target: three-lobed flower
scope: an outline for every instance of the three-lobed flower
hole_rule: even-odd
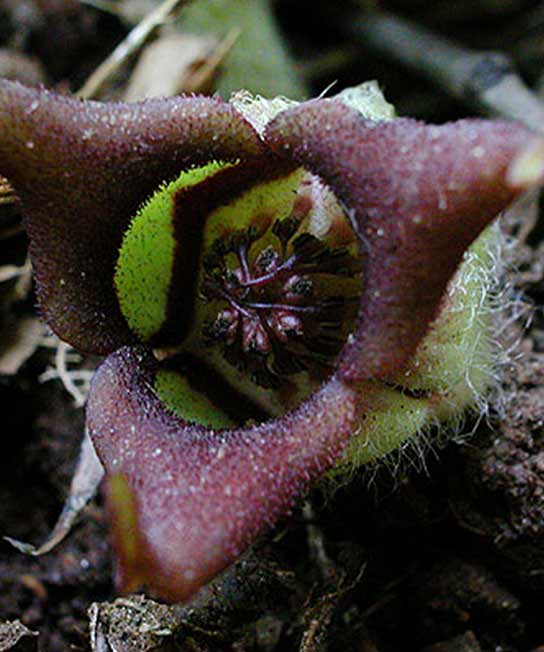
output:
[[[420,375],[411,372],[433,323],[443,316],[444,294],[471,242],[522,190],[542,182],[542,139],[517,124],[470,119],[437,127],[406,119],[370,120],[341,99],[320,99],[285,108],[263,123],[249,120],[240,107],[215,98],[193,97],[155,100],[134,104],[85,102],[3,81],[0,85],[0,172],[10,180],[21,199],[42,315],[53,330],[78,350],[107,356],[94,376],[87,408],[87,426],[108,477],[108,492],[121,586],[128,591],[143,585],[166,599],[185,600],[237,557],[293,506],[312,482],[337,462],[346,447],[393,395],[417,412]],[[444,391],[440,400],[424,402],[426,413],[440,414],[449,398]]]

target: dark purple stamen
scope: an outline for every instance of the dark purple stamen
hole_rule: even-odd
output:
[[[276,221],[271,229],[277,241],[276,246],[269,245],[254,256],[249,255],[258,238],[252,228],[235,232],[215,242],[212,248],[213,255],[205,262],[206,272],[201,292],[208,301],[217,301],[227,305],[219,310],[216,318],[205,326],[204,335],[209,341],[221,343],[225,357],[238,367],[246,369],[258,384],[266,386],[278,386],[282,376],[300,372],[313,366],[330,366],[342,345],[342,338],[329,336],[334,331],[339,332],[350,298],[320,297],[311,275],[354,276],[359,269],[347,251],[330,248],[313,236],[306,233],[297,235],[302,216],[292,216],[282,221]],[[238,266],[234,269],[228,268],[226,258],[230,253],[236,255]],[[316,341],[327,341],[327,349],[321,350],[315,346]],[[327,315],[334,306],[334,321]],[[285,361],[286,356],[293,358],[288,365]]]

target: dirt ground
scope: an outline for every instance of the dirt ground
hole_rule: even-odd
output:
[[[40,637],[14,634],[0,627],[0,650],[88,650],[124,652],[135,650],[214,652],[542,652],[544,648],[544,321],[541,309],[543,297],[544,220],[522,230],[511,280],[518,296],[531,306],[513,326],[517,343],[505,372],[502,407],[477,424],[467,423],[465,431],[476,430],[470,439],[430,452],[425,462],[402,465],[393,475],[389,465],[351,483],[326,500],[317,489],[305,511],[299,510],[190,605],[168,608],[135,595],[117,601],[112,582],[112,555],[101,497],[86,508],[69,536],[53,552],[38,558],[24,555],[0,541],[0,621],[19,621]],[[0,533],[26,541],[40,542],[47,536],[61,509],[74,470],[85,416],[58,378],[46,380],[43,374],[54,365],[55,350],[40,335],[11,372],[0,375],[3,437],[7,450],[0,462]],[[476,109],[418,73],[346,36],[349,2],[335,9],[337,21],[326,22],[332,3],[283,0],[274,5],[283,33],[310,88],[316,95],[335,79],[339,88],[376,77],[400,113],[438,122],[475,113]],[[0,74],[69,91],[76,91],[130,29],[129,22],[118,15],[76,0],[0,0]],[[468,47],[499,49],[509,55],[527,83],[537,92],[544,80],[544,3],[511,1],[435,2],[398,2],[378,3]],[[0,281],[0,322],[3,351],[21,346],[12,343],[22,323],[34,328],[34,297],[22,274]],[[0,202],[0,271],[25,264],[26,242],[16,204]],[[84,360],[76,364],[91,369],[97,360]]]

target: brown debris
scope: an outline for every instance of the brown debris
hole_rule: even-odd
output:
[[[163,640],[171,637],[178,624],[169,607],[146,599],[142,596],[132,596],[127,598],[120,598],[111,604],[105,603],[94,603],[89,608],[91,648],[93,652],[104,652],[114,650],[118,652],[150,652],[157,649]]]
[[[95,603],[89,608],[91,648],[93,652],[149,652],[157,650],[181,650],[189,652],[205,652],[210,649],[231,649],[227,644],[240,637],[240,625],[249,624],[254,638],[264,644],[259,650],[275,650],[270,644],[281,635],[282,621],[269,614],[266,619],[260,618],[253,624],[259,614],[271,611],[287,603],[293,580],[291,574],[263,557],[251,554],[240,560],[214,582],[204,588],[190,605],[165,606],[140,595],[133,595],[118,599],[111,603]]]
[[[364,572],[364,565],[359,571],[354,579],[348,582],[346,576],[341,577],[335,589],[316,599],[311,598],[311,602],[307,606],[303,616],[303,623],[305,628],[300,645],[299,652],[328,652],[331,641],[338,634],[333,634],[333,620],[345,611],[347,601],[362,579]],[[370,645],[370,641],[365,641]]]
[[[303,635],[300,648],[300,652],[325,652],[328,647],[329,638],[331,623],[338,605],[338,600],[339,596],[336,592],[322,597],[318,602],[308,609],[304,616],[304,619],[306,628]]]
[[[38,648],[38,633],[30,630],[18,621],[0,623],[0,652],[37,652]]]

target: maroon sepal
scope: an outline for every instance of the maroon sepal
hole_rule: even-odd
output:
[[[356,392],[334,377],[298,408],[277,419],[232,430],[214,431],[182,421],[165,408],[153,390],[153,379],[157,364],[151,354],[140,348],[124,347],[107,358],[94,377],[87,407],[87,423],[93,442],[110,478],[110,505],[113,512],[113,529],[120,567],[119,578],[124,589],[136,589],[140,584],[168,600],[185,600],[235,559],[262,533],[284,515],[311,483],[333,464],[345,446],[354,427]]]
[[[178,175],[182,170],[214,160],[248,160],[267,155],[256,132],[230,105],[216,98],[195,97],[159,99],[134,104],[86,102],[2,80],[0,84],[0,173],[9,179],[22,201],[25,224],[31,240],[30,249],[36,276],[38,297],[44,319],[59,336],[83,351],[105,354],[135,339],[120,312],[113,285],[114,266],[127,225],[141,203],[164,182]]]
[[[358,326],[341,354],[338,374],[347,381],[369,378],[387,378],[404,367],[436,316],[446,287],[471,242],[524,188],[514,187],[508,171],[516,156],[542,140],[519,124],[499,121],[465,120],[440,126],[429,126],[408,118],[376,123],[369,121],[337,100],[315,100],[281,113],[266,128],[265,139],[279,154],[295,161],[323,178],[343,203],[360,242],[363,262],[361,300]]]

